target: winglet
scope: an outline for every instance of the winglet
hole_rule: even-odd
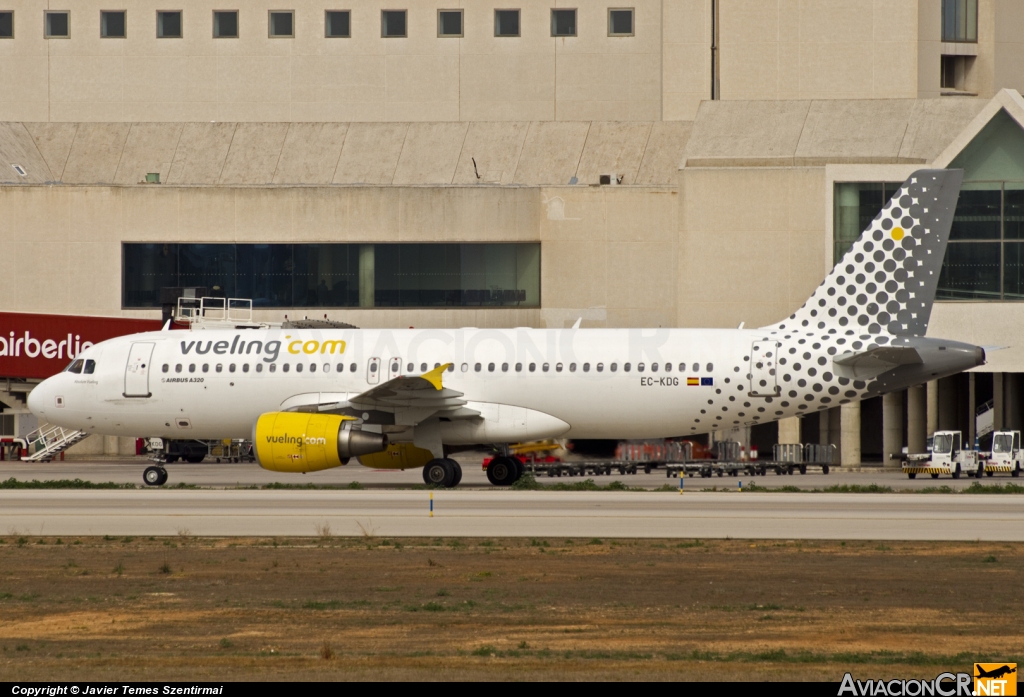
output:
[[[442,388],[441,374],[454,364],[448,363],[439,366],[431,371],[424,373],[421,377],[431,383],[436,390],[440,391]]]

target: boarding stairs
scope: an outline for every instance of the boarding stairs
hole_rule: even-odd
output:
[[[976,411],[976,435],[979,439],[994,431],[994,401],[991,400],[979,406]]]
[[[28,455],[21,457],[22,461],[31,462],[49,461],[61,453],[82,440],[88,436],[86,432],[77,430],[67,429],[49,424],[45,424],[25,436],[28,443]]]

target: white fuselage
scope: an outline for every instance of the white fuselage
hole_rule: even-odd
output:
[[[766,330],[676,329],[456,329],[391,330],[211,329],[191,331],[164,331],[123,337],[98,344],[77,357],[96,361],[93,374],[64,372],[47,380],[32,393],[32,410],[53,424],[109,435],[205,439],[250,437],[257,417],[298,403],[324,401],[343,401],[399,375],[419,375],[439,364],[455,364],[443,377],[444,386],[463,393],[468,405],[492,425],[486,432],[453,424],[442,427],[445,444],[512,441],[549,437],[636,439],[688,435],[770,421],[804,412],[800,398],[751,396],[752,342],[767,338]],[[129,370],[133,345],[153,343],[151,358]]]

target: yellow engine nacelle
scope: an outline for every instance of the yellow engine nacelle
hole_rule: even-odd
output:
[[[343,465],[352,457],[383,451],[388,445],[387,436],[353,429],[345,422],[355,420],[351,417],[328,414],[319,414],[296,412],[271,412],[260,416],[254,426],[253,435],[254,451],[258,462],[264,469],[287,472],[307,472],[327,469]]]
[[[411,443],[390,443],[385,451],[360,456],[359,461],[363,466],[376,469],[407,469],[425,466],[433,457],[431,451],[417,447]]]

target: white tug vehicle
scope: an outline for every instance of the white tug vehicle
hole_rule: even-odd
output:
[[[986,454],[984,461],[984,471],[986,475],[991,477],[997,472],[1010,473],[1012,477],[1019,477],[1022,467],[1021,434],[1020,430],[994,431],[991,452]]]
[[[937,479],[940,475],[950,475],[956,480],[963,474],[980,477],[984,469],[977,451],[962,448],[962,433],[958,431],[936,431],[933,436],[931,453],[907,454],[902,464],[902,470],[911,479],[915,479],[917,474],[930,474],[933,479]]]

